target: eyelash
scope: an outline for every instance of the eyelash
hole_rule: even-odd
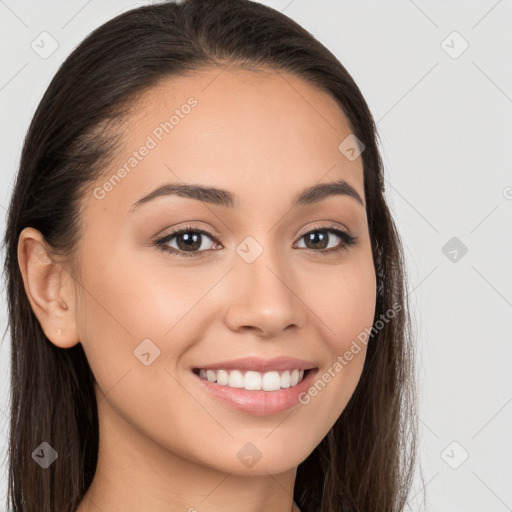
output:
[[[165,245],[177,236],[190,232],[208,236],[216,243],[218,243],[216,236],[208,231],[189,225],[171,232],[163,237],[155,241],[154,246],[163,251],[182,257],[201,257],[204,252],[211,251],[212,249],[207,250],[186,252]],[[312,253],[319,253],[316,257],[320,255],[325,256],[342,251],[348,250],[350,246],[355,245],[357,237],[352,236],[347,232],[334,225],[327,226],[315,227],[302,235],[299,240],[309,234],[316,232],[325,232],[333,234],[339,237],[343,241],[338,245],[329,249],[319,250],[304,248],[299,248]]]

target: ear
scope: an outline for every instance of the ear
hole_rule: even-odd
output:
[[[80,342],[76,324],[75,311],[75,282],[66,270],[50,256],[45,239],[39,231],[33,228],[25,228],[20,235],[18,243],[18,261],[23,279],[25,291],[34,312],[47,338],[55,345],[61,348],[69,348]]]

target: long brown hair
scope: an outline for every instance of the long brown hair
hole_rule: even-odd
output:
[[[371,330],[362,376],[345,410],[319,445],[298,467],[293,497],[304,512],[392,512],[404,510],[415,468],[417,419],[413,351],[402,244],[384,198],[383,169],[373,117],[356,83],[336,57],[301,26],[275,9],[247,0],[189,0],[144,6],[121,14],[93,31],[66,59],[49,85],[35,113],[25,139],[7,219],[5,272],[7,287],[9,326],[12,343],[9,450],[8,500],[13,512],[74,512],[94,477],[99,439],[97,408],[93,385],[94,379],[81,344],[64,351],[48,341],[27,300],[17,258],[17,244],[21,231],[28,226],[38,229],[54,252],[74,266],[73,250],[81,236],[80,201],[88,186],[99,177],[115,152],[121,131],[114,130],[136,98],[161,80],[210,67],[238,66],[290,72],[333,96],[349,121],[352,133],[366,146],[362,154],[368,223],[377,280],[376,322],[393,309],[395,313],[380,329]],[[45,440],[60,454],[57,460],[45,471],[32,460],[32,452]]]

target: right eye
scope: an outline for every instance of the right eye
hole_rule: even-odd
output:
[[[156,241],[154,245],[162,250],[180,256],[197,256],[208,250],[217,250],[213,247],[205,247],[205,237],[212,241],[215,247],[218,243],[214,235],[202,229],[195,228],[191,226],[175,230]],[[178,244],[174,247],[169,245],[170,242]]]

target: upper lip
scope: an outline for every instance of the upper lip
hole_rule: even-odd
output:
[[[255,357],[247,357],[234,360],[224,361],[213,363],[208,363],[196,366],[195,368],[217,370],[221,369],[228,370],[249,370],[261,372],[276,371],[282,371],[295,369],[304,370],[316,368],[313,362],[286,356],[281,356],[270,359]]]

